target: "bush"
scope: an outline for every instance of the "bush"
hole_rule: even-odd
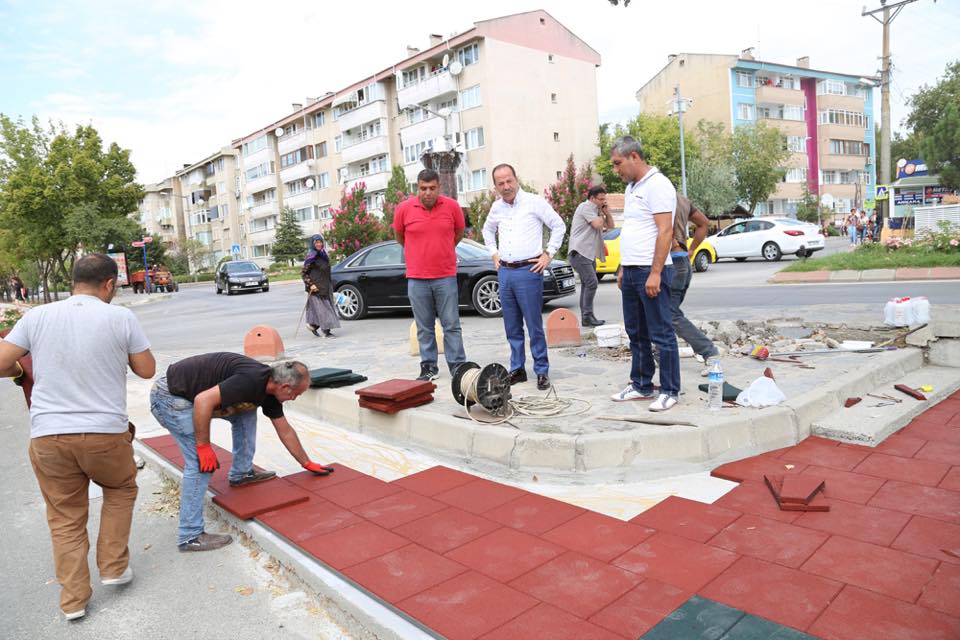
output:
[[[578,171],[572,153],[567,160],[565,169],[560,179],[545,190],[545,198],[560,216],[566,226],[566,230],[561,246],[558,251],[558,257],[566,257],[573,215],[580,204],[587,200],[587,195],[592,185],[591,177],[592,169],[589,163],[585,165]]]
[[[333,222],[325,234],[326,246],[332,260],[336,262],[365,246],[379,242],[387,237],[387,230],[381,222],[367,211],[365,200],[365,184],[360,182],[348,194],[345,190],[342,195],[340,208],[332,212]]]

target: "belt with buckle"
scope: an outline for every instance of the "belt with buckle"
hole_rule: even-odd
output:
[[[500,262],[500,266],[512,269],[516,269],[526,267],[530,267],[537,258],[532,258],[527,260],[513,262],[509,262],[501,260]]]

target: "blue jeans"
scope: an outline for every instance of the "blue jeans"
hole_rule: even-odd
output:
[[[673,258],[673,279],[669,287],[672,313],[672,323],[676,334],[687,342],[694,351],[705,359],[716,356],[720,353],[711,340],[704,335],[684,314],[681,307],[692,279],[692,270],[687,254],[675,256],[671,254]]]
[[[203,511],[205,491],[213,474],[200,472],[193,421],[193,403],[186,399],[172,394],[168,390],[164,375],[153,384],[150,395],[151,412],[158,422],[170,432],[180,448],[184,461],[178,534],[178,545],[191,540],[204,531]],[[256,443],[256,431],[257,417],[256,410],[224,418],[232,424],[233,450],[233,459],[228,478],[234,481],[252,470]]]
[[[668,264],[661,273],[661,291],[655,298],[648,297],[645,290],[646,282],[651,270],[649,266],[623,266],[622,291],[623,317],[632,355],[631,380],[633,387],[642,393],[650,393],[654,390],[653,377],[656,370],[656,363],[652,351],[652,343],[657,346],[660,363],[660,381],[661,393],[677,398],[680,392],[680,367],[678,346],[672,323],[671,297],[670,291],[674,276],[674,267]]]
[[[443,278],[429,279],[408,279],[408,294],[416,322],[421,364],[429,364],[436,368],[438,357],[438,347],[436,342],[435,323],[438,317],[443,330],[445,357],[451,374],[458,366],[466,361],[459,315],[459,297],[457,276]]]
[[[852,225],[848,227],[848,232],[850,243],[855,245],[857,242],[857,238],[858,234],[857,230],[855,226]]]
[[[542,311],[543,305],[543,273],[536,273],[525,267],[514,269],[501,266],[498,271],[499,292],[506,336],[511,349],[510,366],[511,372],[525,367],[524,322],[530,335],[530,349],[534,362],[534,372],[538,375],[547,375],[549,368],[546,339],[543,327]]]

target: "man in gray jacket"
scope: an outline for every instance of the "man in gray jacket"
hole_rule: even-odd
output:
[[[606,322],[596,318],[593,311],[593,304],[598,284],[595,261],[603,252],[603,232],[613,228],[614,221],[606,202],[606,189],[602,185],[592,187],[588,192],[588,199],[577,207],[572,220],[568,257],[571,264],[580,277],[581,285],[580,302],[581,322],[584,327],[594,327],[602,325]]]

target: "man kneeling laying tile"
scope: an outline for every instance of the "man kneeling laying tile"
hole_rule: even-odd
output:
[[[223,418],[232,424],[233,458],[228,477],[232,487],[270,480],[276,472],[253,470],[253,459],[256,445],[257,407],[271,420],[282,443],[304,469],[323,476],[333,470],[310,461],[295,431],[284,416],[281,403],[296,399],[310,386],[309,370],[302,362],[288,361],[267,365],[241,354],[218,352],[190,357],[173,364],[154,384],[150,396],[151,412],[161,425],[170,431],[180,448],[184,461],[178,535],[179,551],[206,551],[222,547],[233,541],[229,535],[205,533],[203,517],[204,496],[212,475],[220,464],[210,442],[211,418]]]

